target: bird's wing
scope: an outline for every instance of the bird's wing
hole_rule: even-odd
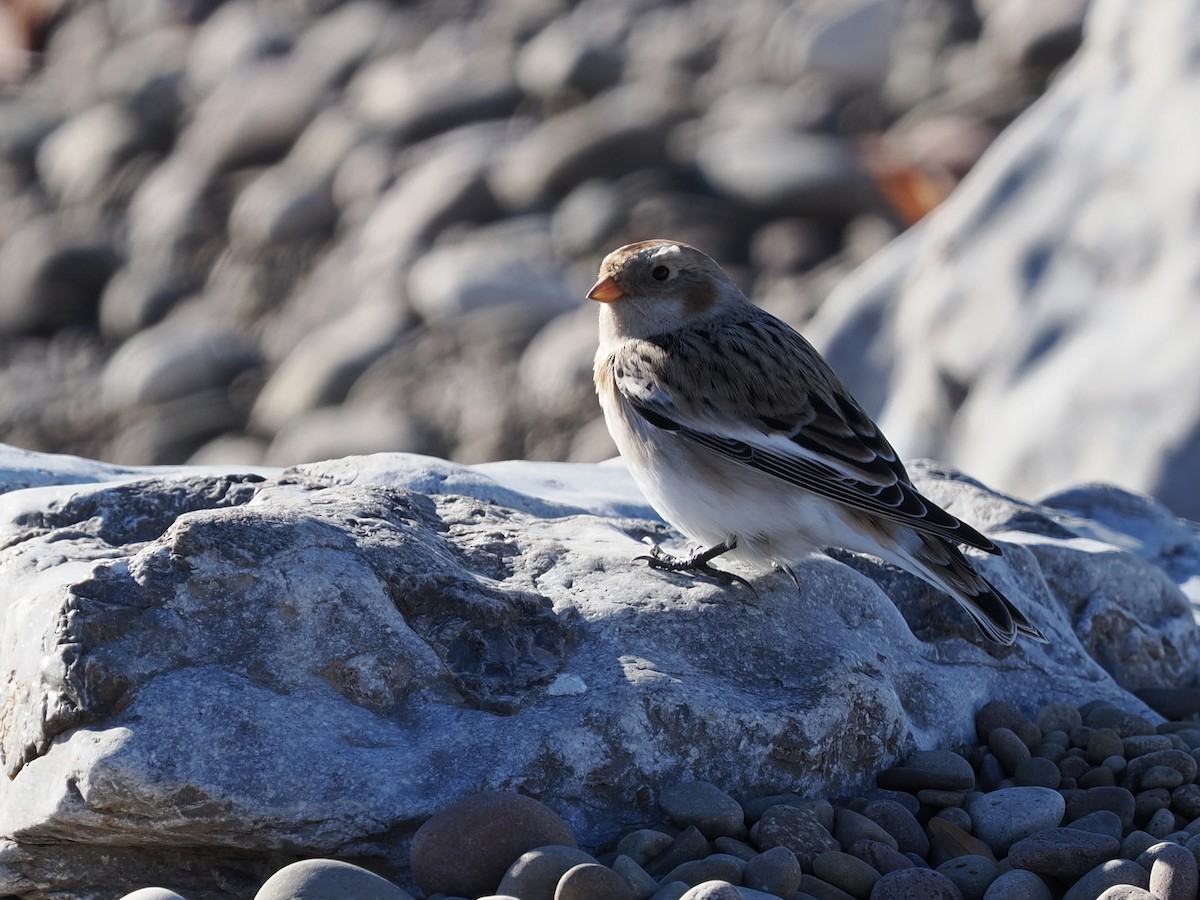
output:
[[[1000,553],[992,541],[921,495],[911,483],[901,460],[875,424],[848,394],[833,373],[801,336],[776,319],[725,324],[719,329],[677,332],[647,341],[629,341],[613,358],[613,378],[620,393],[635,411],[651,425],[749,467],[846,506],[992,553]],[[770,354],[770,365],[763,362],[764,347]]]

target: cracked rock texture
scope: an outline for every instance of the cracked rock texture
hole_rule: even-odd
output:
[[[131,877],[169,882],[194,898],[246,896],[284,861],[309,854],[373,861],[404,884],[408,840],[421,821],[471,791],[516,790],[545,801],[590,848],[641,821],[661,785],[698,778],[742,797],[782,790],[833,795],[867,785],[878,771],[912,748],[948,747],[969,739],[973,712],[988,699],[1006,699],[1027,710],[1072,697],[1105,698],[1148,715],[1129,690],[1193,684],[1200,656],[1191,600],[1200,599],[1200,540],[1196,527],[1149,500],[1113,488],[1081,487],[1033,505],[1014,501],[947,469],[913,466],[922,489],[999,540],[1006,553],[979,564],[1050,636],[1052,644],[986,645],[954,602],[895,569],[847,552],[797,565],[800,593],[782,572],[753,577],[754,592],[653,572],[631,561],[643,536],[672,541],[618,464],[497,463],[471,467],[405,454],[349,458],[283,470],[131,469],[4,448],[0,452],[0,748],[0,891],[27,897],[105,897],[126,890]]]

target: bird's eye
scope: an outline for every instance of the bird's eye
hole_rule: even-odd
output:
[[[659,265],[654,268],[651,272],[653,278],[658,281],[665,281],[669,277],[670,271],[667,266]]]

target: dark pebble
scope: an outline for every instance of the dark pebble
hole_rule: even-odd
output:
[[[1135,797],[1128,789],[1113,786],[1092,788],[1068,798],[1067,804],[1066,821],[1070,822],[1096,811],[1106,809],[1115,813],[1121,818],[1123,829],[1127,831],[1133,824],[1135,812]]]
[[[1101,862],[1116,856],[1120,851],[1120,842],[1110,837],[1064,827],[1059,827],[1038,832],[1013,844],[1008,855],[1008,862],[1015,868],[1024,868],[1042,875],[1063,879],[1076,879]]]
[[[870,896],[870,900],[913,900],[917,898],[924,900],[964,900],[962,893],[954,882],[939,872],[928,869],[913,868],[891,872],[881,877],[875,886]]]
[[[689,826],[677,836],[668,848],[659,856],[642,864],[648,874],[657,879],[661,878],[680,864],[707,856],[710,851],[709,842],[695,826]]]
[[[840,845],[829,832],[820,824],[812,813],[790,806],[775,806],[765,812],[752,831],[752,842],[762,851],[778,846],[788,847],[806,868],[811,866],[813,859],[821,852],[840,849]]]
[[[1005,727],[1000,727],[993,730],[988,737],[988,746],[999,761],[1007,775],[1014,774],[1018,765],[1031,757],[1031,752],[1024,742],[1012,729]]]
[[[972,789],[975,779],[974,772],[966,759],[949,751],[934,750],[930,751],[916,751],[909,756],[902,765],[885,770],[879,774],[877,782],[880,787],[915,792],[928,789],[935,790],[960,791]]]
[[[1054,789],[1058,789],[1061,778],[1061,774],[1057,765],[1048,759],[1034,756],[1019,763],[1015,769],[1014,777],[1018,786],[1039,786]]]
[[[895,839],[897,848],[901,853],[914,852],[923,856],[929,852],[928,838],[913,813],[895,801],[883,799],[873,801],[863,808],[862,813],[880,825]]]

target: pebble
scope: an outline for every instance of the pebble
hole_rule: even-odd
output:
[[[1147,890],[1131,885],[1117,885],[1107,889],[1095,899],[1097,900],[1161,900]]]
[[[802,874],[800,863],[795,854],[786,847],[780,846],[767,850],[747,862],[742,874],[742,883],[745,887],[788,898],[797,890]]]
[[[926,789],[952,791],[963,791],[974,787],[975,775],[968,761],[961,756],[949,751],[927,751],[916,751],[909,755],[901,766],[895,766],[880,773],[877,779],[878,785],[883,788],[915,792]]]
[[[1114,838],[1120,840],[1123,834],[1122,819],[1115,813],[1108,810],[1098,810],[1071,822],[1066,826]]]
[[[635,900],[645,900],[657,891],[659,885],[638,863],[628,856],[619,855],[613,860],[612,869],[628,883],[634,895]]]
[[[618,842],[617,849],[618,854],[626,855],[642,866],[665,852],[675,840],[671,835],[659,830],[644,828],[633,831],[626,835]]]
[[[709,843],[695,826],[689,826],[677,835],[665,851],[657,857],[643,864],[648,874],[659,879],[682,863],[703,859],[710,851]]]
[[[469,796],[436,813],[415,832],[410,849],[410,864],[413,878],[424,891],[476,896],[493,892],[513,862],[526,851],[549,845],[575,846],[576,842],[570,830],[557,814],[537,800],[516,793],[487,792]]]
[[[1047,737],[1043,738],[1048,741],[1048,734],[1055,732],[1069,733],[1070,729],[1082,724],[1082,716],[1076,707],[1064,702],[1053,702],[1045,706],[1038,712],[1035,720],[1037,725]]]
[[[984,856],[965,855],[946,862],[937,867],[936,871],[953,881],[962,894],[965,900],[982,900],[988,888],[999,875],[999,869],[995,861]]]
[[[563,874],[556,887],[552,900],[635,900],[632,888],[620,875],[608,867],[594,863],[584,863],[570,868]]]
[[[1013,704],[1006,701],[991,700],[984,704],[977,712],[975,718],[976,733],[981,743],[986,744],[992,731],[998,728],[1007,728],[1015,732],[1023,726],[1028,720],[1024,713]]]
[[[348,897],[370,898],[370,900],[412,900],[411,895],[378,875],[345,862],[327,859],[309,859],[293,863],[279,870],[266,881],[255,895],[254,900],[341,900]],[[155,900],[167,900],[160,897]]]
[[[880,873],[864,861],[848,853],[833,850],[817,854],[812,863],[813,873],[819,878],[852,895],[864,899],[870,896],[873,887],[880,878]]]
[[[988,746],[1001,764],[1007,775],[1013,775],[1020,764],[1031,757],[1030,750],[1017,734],[1011,729],[1004,727],[993,729],[988,738]]]
[[[863,815],[874,821],[886,830],[895,841],[896,848],[902,853],[913,852],[923,856],[929,852],[929,840],[914,814],[898,802],[888,799],[879,799],[869,803],[861,810]]]
[[[883,843],[895,848],[899,846],[896,839],[884,828],[870,818],[847,808],[839,807],[835,811],[832,835],[844,847],[848,847],[860,840],[867,839]]]
[[[1107,728],[1096,730],[1086,744],[1088,761],[1095,765],[1101,763],[1107,756],[1124,756],[1125,751],[1123,740],[1114,730]]]
[[[1177,843],[1161,842],[1150,846],[1137,857],[1136,864],[1149,871],[1149,890],[1162,900],[1175,900],[1179,898],[1195,898],[1200,887],[1200,876],[1197,869],[1197,861],[1191,851]]]
[[[838,887],[812,874],[802,874],[798,890],[798,897],[812,896],[815,900],[855,900],[855,895],[850,894]]]
[[[1061,774],[1055,762],[1043,757],[1033,756],[1019,763],[1014,770],[1014,778],[1018,786],[1043,787],[1051,789],[1058,789],[1061,779]]]
[[[901,852],[886,844],[866,839],[862,839],[849,846],[847,851],[865,862],[878,872],[883,874],[900,869],[909,868],[914,865],[913,861]]]
[[[705,837],[711,840],[720,836],[739,837],[746,833],[743,810],[736,800],[712,784],[700,780],[671,786],[660,791],[659,804],[670,819],[681,827],[696,826]]]
[[[734,885],[722,881],[710,881],[695,886],[680,894],[665,894],[662,900],[676,896],[681,900],[742,900],[743,896]],[[656,893],[655,898],[660,897]]]
[[[1070,822],[1099,810],[1108,810],[1117,814],[1121,819],[1123,831],[1132,827],[1134,820],[1136,801],[1134,796],[1128,789],[1114,786],[1090,788],[1069,798],[1067,802],[1066,821]]]
[[[1175,815],[1168,808],[1163,808],[1156,811],[1145,824],[1144,831],[1158,838],[1164,838],[1176,830],[1176,822]]]
[[[118,900],[188,900],[181,895],[175,892],[163,888],[153,887],[146,887],[124,895]]]
[[[1021,839],[1011,846],[1007,859],[1013,867],[1028,869],[1042,875],[1065,879],[1078,878],[1102,861],[1116,856],[1121,848],[1120,842],[1113,838],[1068,828],[1050,828]]]
[[[669,882],[678,881],[693,885],[708,881],[720,880],[736,884],[741,882],[746,861],[731,855],[715,853],[700,859],[680,863],[662,879]]]
[[[972,797],[967,810],[974,825],[974,833],[999,855],[1005,855],[1013,843],[1034,833],[1059,825],[1066,810],[1066,802],[1057,791],[1043,787],[1011,787]]]
[[[597,862],[591,855],[577,848],[559,845],[536,848],[520,855],[503,875],[496,892],[520,897],[524,900],[553,900],[556,887],[563,874],[574,866]]]
[[[962,893],[954,882],[941,873],[928,869],[913,868],[889,873],[881,877],[870,894],[870,900],[913,900],[918,897],[924,900],[964,900]]]
[[[759,849],[764,851],[779,846],[787,847],[795,854],[805,868],[810,867],[816,856],[827,850],[839,850],[841,844],[820,824],[812,813],[792,806],[780,805],[769,808],[752,830],[752,840]]]
[[[1135,862],[1126,859],[1108,860],[1096,866],[1071,886],[1063,896],[1063,900],[1092,900],[1111,887],[1124,884],[1137,886],[1144,889],[1148,888],[1150,875],[1146,868]]]
[[[982,900],[1053,900],[1054,895],[1044,881],[1036,874],[1027,870],[1013,869],[999,875],[988,888]]]

